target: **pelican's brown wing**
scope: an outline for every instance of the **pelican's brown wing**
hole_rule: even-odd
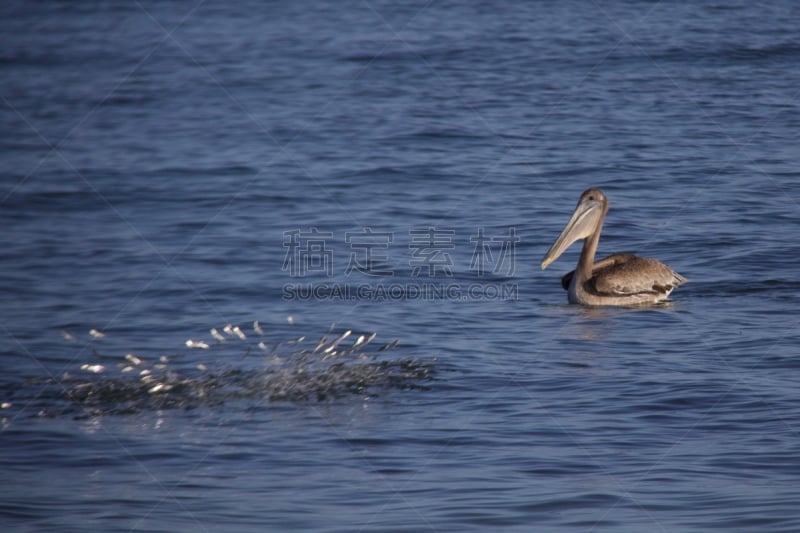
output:
[[[611,295],[620,296],[644,293],[668,294],[676,287],[688,281],[666,265],[654,259],[638,257],[631,254],[614,254],[605,259],[616,258],[597,270],[593,269],[593,275],[588,284],[595,293],[602,295]]]
[[[614,253],[594,263],[592,270],[593,276],[601,269],[623,263],[636,258],[632,253],[624,252],[619,253]],[[575,272],[574,270],[562,276],[561,280],[562,286],[564,290],[568,290]]]

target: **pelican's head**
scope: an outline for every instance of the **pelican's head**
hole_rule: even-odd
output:
[[[566,226],[555,242],[545,255],[540,266],[544,269],[557,259],[571,244],[578,240],[587,238],[599,230],[608,209],[608,200],[601,190],[594,188],[587,190],[582,194],[573,214]]]

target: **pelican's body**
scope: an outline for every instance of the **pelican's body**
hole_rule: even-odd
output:
[[[594,260],[604,219],[608,209],[608,200],[600,189],[590,189],[584,192],[569,222],[542,261],[543,269],[553,262],[575,241],[585,239],[579,262],[575,270],[562,278],[562,284],[568,292],[569,303],[597,306],[610,305],[626,306],[654,303],[665,300],[673,289],[688,281],[666,265],[654,259],[639,257],[629,253],[615,253],[595,263]]]

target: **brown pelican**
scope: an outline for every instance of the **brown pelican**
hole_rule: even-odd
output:
[[[635,305],[653,303],[665,300],[673,289],[688,281],[666,265],[654,259],[638,257],[629,253],[615,253],[595,263],[594,259],[602,227],[609,205],[607,198],[601,190],[592,188],[583,193],[571,218],[558,238],[545,255],[541,264],[543,270],[554,261],[575,241],[585,239],[576,270],[562,277],[562,284],[568,292],[569,302],[587,305]]]

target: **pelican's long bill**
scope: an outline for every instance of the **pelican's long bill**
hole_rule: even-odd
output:
[[[602,221],[604,213],[604,207],[602,203],[596,200],[586,200],[579,202],[571,218],[558,238],[545,255],[541,264],[541,268],[544,269],[557,259],[572,244],[578,240],[587,238],[593,234],[598,228]]]

